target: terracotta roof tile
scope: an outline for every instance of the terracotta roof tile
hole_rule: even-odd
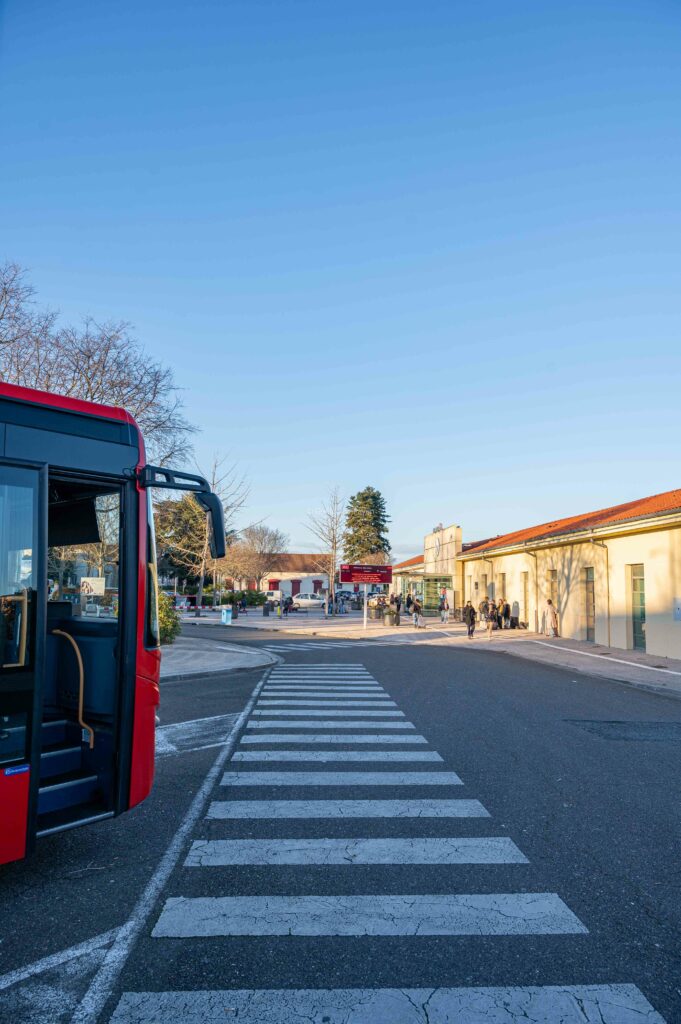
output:
[[[481,551],[518,545],[526,542],[558,537],[570,533],[658,515],[681,511],[681,489],[675,489],[661,494],[639,499],[593,512],[566,518],[509,533],[481,542],[465,545],[465,553],[477,553]]]
[[[272,567],[270,575],[272,575],[276,572],[307,572],[313,574],[319,574],[325,571],[319,567],[331,557],[328,555],[313,553],[283,553],[275,555],[275,563]]]
[[[411,567],[417,565],[423,564],[424,560],[423,554],[421,554],[393,565],[393,570]]]

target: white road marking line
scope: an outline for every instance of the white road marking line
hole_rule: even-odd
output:
[[[600,659],[610,663],[614,662],[623,664],[637,668],[641,668],[650,671],[677,676],[681,676],[681,672],[674,670],[645,665],[639,662],[633,662],[628,660],[616,658],[609,655],[601,655],[594,653],[564,647],[546,642],[531,639],[529,642],[548,647],[561,651],[575,654],[587,657]]]
[[[245,735],[241,740],[241,744],[292,744],[320,744],[324,745],[345,744],[349,745],[369,743],[382,744],[425,744],[429,742],[421,735],[361,734],[351,734],[340,736],[333,733],[311,734],[302,733],[288,734],[274,734],[263,734]]]
[[[354,663],[350,662],[336,663],[302,663],[286,663],[275,666],[274,671],[279,674],[295,671],[327,673],[338,672],[355,672],[367,675],[371,674],[364,664],[361,662]]]
[[[223,1024],[227,1015],[243,1024],[289,1024],[293,1021],[304,1021],[308,1024],[460,1024],[516,1024],[521,1021],[543,1024],[664,1024],[664,1019],[657,1013],[634,984],[605,985],[396,989],[280,989],[123,993],[110,1024],[139,1024],[143,1021],[162,1021],[166,1024]]]
[[[384,693],[385,689],[377,684],[369,683],[359,683],[325,682],[297,682],[269,684],[266,688],[266,692],[271,693],[292,690],[307,692],[318,690],[322,691],[345,692],[349,694],[360,692],[365,693]]]
[[[397,707],[396,702],[385,698],[372,700],[362,699],[351,700],[335,699],[260,699],[255,707],[286,707],[295,708],[312,706],[317,707],[390,707]]]
[[[402,800],[255,800],[213,801],[210,805],[206,818],[225,820],[231,819],[352,818],[484,818],[491,816],[478,800],[430,799],[406,799]]]
[[[205,840],[194,841],[185,862],[185,867],[213,867],[236,865],[389,865],[528,864],[527,859],[509,837],[490,837],[486,838],[408,838],[386,839],[356,838],[332,838]]]
[[[339,686],[379,686],[378,682],[374,679],[357,676],[352,677],[327,675],[323,676],[310,676],[292,675],[289,677],[279,677],[270,681],[268,685],[273,686],[280,685],[314,685],[319,684]]]
[[[227,786],[421,786],[458,786],[464,784],[455,772],[361,771],[337,771],[331,772],[305,771],[268,772],[258,771],[234,771],[224,773],[221,784]]]
[[[443,762],[443,758],[435,751],[389,751],[385,750],[365,751],[308,751],[304,750],[292,751],[283,750],[259,751],[238,751],[232,756],[231,761],[248,762],[311,762],[328,763],[351,762],[391,762]]]
[[[297,896],[176,897],[168,898],[151,936],[176,938],[254,935],[311,936],[542,935],[588,934],[587,929],[555,892],[537,893],[499,893],[485,894]]]
[[[282,691],[277,693],[270,692],[265,695],[267,699],[272,699],[289,698],[307,702],[308,695],[315,700],[325,700],[335,702],[329,706],[344,706],[338,702],[347,699],[359,700],[364,702],[364,706],[371,706],[376,702],[384,699],[383,695],[376,693],[361,693],[345,694],[334,691],[316,691],[311,694],[307,695],[298,691]],[[388,703],[381,705],[385,707],[390,705]]]
[[[337,683],[333,684],[327,683],[291,683],[287,684],[277,684],[268,686],[263,692],[271,696],[283,695],[290,693],[305,695],[310,695],[331,693],[350,696],[361,695],[376,696],[387,695],[383,687],[377,685],[361,684],[354,684],[346,685]]]
[[[73,960],[94,952],[111,943],[116,936],[119,929],[115,928],[90,939],[54,954],[45,957],[28,965],[11,971],[0,977],[0,991],[10,987],[29,978],[53,969]]]
[[[330,719],[322,719],[318,720],[301,718],[293,720],[254,720],[250,719],[247,725],[247,729],[290,729],[294,728],[303,729],[325,728],[334,730],[366,728],[398,730],[415,730],[414,724],[406,721],[377,721],[373,720],[365,722],[355,719],[349,721]]]
[[[78,1005],[71,1019],[71,1024],[96,1024],[131,951],[184,850],[186,841],[202,814],[212,791],[225,764],[234,751],[237,736],[242,725],[248,718],[267,676],[267,669],[254,689],[244,709],[235,722],[231,732],[202,783],[156,870],[140,896],[128,920],[119,930],[103,961]]]
[[[325,716],[329,717],[360,718],[404,718],[404,713],[398,710],[369,710],[345,709],[340,711],[334,710],[319,710],[300,708],[294,710],[278,709],[254,710],[251,717],[262,716],[267,718],[299,716],[304,715],[309,718]]]
[[[185,752],[190,752],[222,743],[238,716],[234,714],[213,716],[175,723],[158,727],[155,734],[156,754],[160,756]]]

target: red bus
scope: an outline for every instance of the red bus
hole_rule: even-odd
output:
[[[160,668],[155,547],[149,488],[160,487],[192,491],[210,519],[213,555],[224,555],[225,536],[222,506],[204,478],[147,465],[143,439],[135,420],[124,410],[0,383],[0,864],[23,858],[33,847],[36,838],[122,813],[142,801],[151,791],[154,771],[154,739]]]

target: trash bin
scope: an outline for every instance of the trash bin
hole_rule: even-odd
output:
[[[395,610],[391,608],[386,608],[384,612],[384,625],[389,626],[395,626],[397,618]]]
[[[269,602],[266,601],[263,605],[263,616],[265,617],[269,617],[270,613]]]
[[[221,613],[221,623],[224,625],[230,625],[232,622],[232,606],[227,606],[222,608]]]

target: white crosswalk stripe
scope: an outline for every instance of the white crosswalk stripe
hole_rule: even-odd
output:
[[[112,1020],[112,1024],[137,1024],[160,1020],[167,1024],[221,1024],[225,1021],[225,1007],[229,1008],[229,1016],[243,1024],[290,1024],[294,1021],[304,1021],[308,1024],[516,1024],[522,1020],[536,1024],[666,1024],[634,985],[603,984],[578,986],[483,987],[403,989],[282,989],[125,993]]]
[[[398,786],[451,785],[463,785],[461,780],[455,772],[408,772],[392,771],[376,772],[364,771],[360,772],[344,771],[339,772],[299,771],[273,772],[259,771],[235,771],[224,773],[221,785],[237,786],[371,786],[382,785]]]
[[[231,761],[248,762],[309,762],[331,763],[352,762],[442,762],[443,758],[435,751],[417,751],[409,750],[399,751],[377,750],[349,751],[319,750],[284,750],[260,751],[236,751],[232,756]]]
[[[507,837],[483,838],[324,839],[228,840],[199,840],[194,842],[185,862],[186,866],[199,867],[237,865],[300,865],[304,864],[353,865],[377,865],[400,864],[420,865],[453,864],[527,864],[527,860],[514,843]]]
[[[263,716],[269,719],[279,717],[300,716],[304,714],[307,718],[320,717],[367,718],[404,718],[404,713],[398,710],[366,710],[348,709],[345,705],[344,710],[319,710],[300,708],[296,710],[276,709],[257,709],[253,711],[253,716]]]
[[[412,730],[416,728],[412,723],[404,721],[378,721],[374,720],[366,721],[355,719],[350,720],[330,719],[321,719],[317,720],[310,717],[306,719],[284,720],[250,720],[247,729],[259,729],[324,728],[340,730],[364,728],[402,730]]]
[[[298,819],[333,818],[452,818],[489,817],[488,813],[478,800],[424,799],[380,800],[244,800],[212,801],[206,817],[214,819],[259,819],[294,818]]]
[[[386,936],[411,935],[561,935],[586,933],[586,928],[555,893],[442,894],[429,896],[301,896],[173,897],[167,900],[152,935],[172,938],[205,936],[280,935]]]
[[[252,744],[319,744],[323,745],[354,744],[427,744],[427,740],[422,735],[364,734],[354,733],[341,736],[335,733],[294,733],[290,734],[278,733],[265,733],[258,735],[245,734],[241,740],[241,745]]]
[[[509,836],[484,834],[493,819],[476,798],[454,798],[447,788],[465,785],[457,773],[435,767],[444,762],[438,751],[412,748],[429,744],[362,664],[279,664],[270,675],[220,782],[224,799],[213,799],[206,813],[208,836],[194,838],[183,866],[193,881],[234,868],[227,892],[204,896],[195,883],[189,896],[177,892],[166,899],[152,932],[153,940],[232,942],[243,936],[268,942],[273,964],[285,955],[295,937],[344,937],[345,942],[402,940],[419,944],[424,936],[481,938],[493,941],[561,936],[574,942],[587,942],[588,929],[556,891],[533,891],[527,858]],[[243,1024],[290,1024],[295,1019],[320,1024],[509,1024],[524,1019],[539,1024],[666,1024],[634,984],[537,985],[406,988],[268,989],[266,975],[262,989],[206,989],[197,977],[197,991],[124,992],[112,1018],[113,1024],[140,1024],[162,1019],[165,1024],[214,1024],[236,1018]],[[382,872],[399,865],[413,868],[447,869],[453,890],[461,871],[489,873],[478,891],[430,891],[381,892]],[[370,891],[330,890],[322,877],[337,878],[340,871],[374,878]],[[306,651],[364,645],[362,641],[268,644],[267,650]],[[313,891],[283,893],[275,872],[282,867],[293,873],[308,868],[300,880]],[[256,895],[247,879],[242,893],[233,881],[250,868],[261,869],[252,877],[267,880],[266,868],[272,873],[271,891]],[[367,946],[344,946],[344,970],[352,954],[364,959]],[[363,642],[372,646],[423,641],[398,637]],[[328,837],[304,833],[325,820]],[[376,798],[358,798],[354,790],[371,787]],[[294,958],[287,976],[294,985],[299,964]],[[496,887],[500,870],[508,872],[507,888]],[[433,796],[404,796],[426,786]],[[329,796],[336,787],[347,793],[348,799]],[[228,947],[221,944],[219,957],[229,956]],[[287,799],[293,786],[299,799]],[[466,835],[449,835],[455,827]]]
[[[379,699],[357,699],[353,700],[335,699],[260,699],[257,703],[256,708],[269,707],[287,707],[292,708],[319,707],[347,707],[351,708],[376,707],[376,708],[390,706],[396,707],[396,703],[386,697]]]

